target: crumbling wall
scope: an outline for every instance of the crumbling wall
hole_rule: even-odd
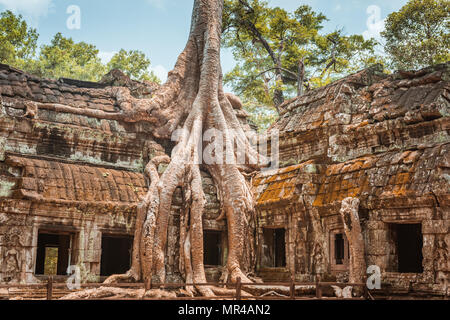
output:
[[[96,116],[96,111],[106,115],[120,111],[113,90],[114,86],[127,87],[135,98],[148,98],[156,88],[155,84],[135,82],[117,71],[110,72],[99,84],[66,79],[54,80],[39,79],[7,66],[0,65],[0,257],[0,282],[36,282],[35,269],[38,234],[40,230],[71,233],[73,238],[71,264],[81,267],[82,281],[99,281],[101,257],[102,235],[133,236],[137,203],[147,191],[147,184],[143,174],[143,169],[149,160],[156,156],[172,153],[173,143],[169,141],[161,141],[151,136],[154,129],[150,123],[126,123],[107,117]],[[179,281],[179,218],[182,205],[181,190],[174,197],[173,213],[170,218],[168,260],[167,269],[169,280]],[[220,214],[220,207],[211,177],[203,173],[204,186],[207,202],[204,220],[205,229],[225,231],[225,221],[216,221]],[[213,279],[220,276],[220,267],[209,271]],[[246,113],[242,110],[236,110],[240,114],[240,120],[245,121]]]
[[[287,208],[299,208],[294,210],[299,218],[288,223],[287,228],[297,231],[295,270],[297,277],[304,270],[312,276],[315,270],[304,266],[305,262],[299,256],[305,252],[311,261],[315,251],[308,246],[308,239],[315,239],[312,246],[324,245],[323,253],[322,277],[348,281],[350,267],[343,265],[337,269],[329,262],[332,255],[330,243],[333,233],[344,231],[344,222],[339,214],[344,198],[353,197],[360,199],[359,217],[361,222],[361,233],[364,239],[366,266],[375,265],[381,268],[383,287],[398,291],[413,290],[441,294],[445,291],[445,279],[449,278],[448,264],[443,262],[449,255],[449,236],[450,188],[449,184],[450,152],[450,103],[449,94],[450,64],[446,63],[414,72],[401,72],[390,75],[382,74],[378,67],[369,68],[287,102],[281,106],[281,119],[270,128],[280,130],[280,160],[282,169],[270,173],[270,178],[261,173],[255,180],[255,191],[258,215],[263,216],[268,212],[275,216]],[[398,272],[398,253],[396,240],[390,235],[390,224],[421,224],[421,238],[423,242],[423,272],[411,274]],[[305,172],[297,172],[291,179],[288,190],[296,190],[284,198],[274,191],[284,189],[276,185],[284,179],[285,173],[306,165],[313,169],[305,181]]]

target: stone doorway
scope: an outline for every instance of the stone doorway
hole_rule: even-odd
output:
[[[268,228],[263,228],[263,234],[262,267],[275,268],[282,268],[286,267],[286,230],[283,228],[276,229]]]
[[[116,274],[121,274],[125,273],[129,270],[131,266],[131,262],[133,242],[133,237],[126,236],[104,235],[102,237],[101,271],[101,276],[108,276]]]
[[[204,266],[222,266],[222,233],[218,231],[204,231]]]
[[[348,271],[350,254],[349,249],[349,244],[345,234],[343,230],[340,229],[331,231],[330,236],[330,257],[331,271]]]
[[[40,231],[38,234],[38,241],[36,262],[35,275],[54,276],[62,276],[67,275],[67,269],[70,263],[71,257],[71,249],[73,236],[72,234],[56,233],[52,233],[44,231]]]
[[[395,245],[397,264],[397,272],[402,273],[423,273],[423,255],[422,251],[423,245],[422,224],[391,224],[391,232]]]

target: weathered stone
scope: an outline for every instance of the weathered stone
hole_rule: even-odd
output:
[[[251,250],[262,253],[261,260],[271,258],[265,253],[264,230],[284,229],[284,249],[285,267],[260,269],[261,275],[275,280],[286,279],[292,275],[304,281],[313,281],[316,275],[344,280],[363,281],[363,260],[351,260],[363,256],[366,264],[379,266],[387,283],[403,288],[411,283],[418,290],[423,286],[435,293],[443,293],[442,279],[448,276],[448,261],[450,242],[448,230],[450,160],[450,125],[448,109],[448,76],[439,75],[432,69],[413,75],[383,75],[375,68],[370,68],[310,92],[281,106],[281,118],[272,128],[280,130],[280,160],[284,168],[258,174],[253,180],[257,216],[249,220],[258,236],[255,243],[246,238]],[[171,152],[171,143],[153,138],[154,127],[149,123],[132,124],[82,115],[57,112],[50,109],[35,110],[34,116],[26,107],[28,101],[55,103],[82,109],[115,112],[118,105],[107,86],[120,86],[128,88],[134,97],[149,98],[157,85],[133,81],[116,71],[112,72],[99,84],[68,80],[55,81],[34,79],[16,70],[2,66],[0,73],[0,92],[6,113],[0,114],[0,282],[16,281],[35,282],[34,275],[39,233],[47,228],[73,236],[72,262],[82,267],[83,281],[98,280],[101,268],[102,236],[133,236],[137,204],[147,191],[147,182],[142,172],[149,159]],[[392,236],[393,224],[422,224],[423,256],[423,273],[410,276],[399,273],[395,240]],[[179,241],[180,213],[184,210],[183,197],[181,191],[174,194],[174,203],[169,221],[167,263],[168,279],[180,281]],[[348,197],[360,199],[359,207],[353,206],[351,212],[358,217],[364,242],[357,244],[349,232],[342,246],[359,254],[336,256],[330,235],[344,234],[349,225],[340,213]],[[222,211],[212,179],[207,173],[202,173],[206,203],[203,226],[206,231],[222,232],[226,230],[226,220],[217,221]],[[217,278],[222,269],[208,269],[209,276]],[[220,243],[222,258],[227,253],[226,240]],[[238,117],[244,123],[246,114],[237,108]],[[445,64],[439,72],[448,74],[449,65]],[[157,170],[162,174],[166,169],[162,164]]]
[[[401,224],[421,224],[423,247],[423,274],[418,274],[407,281],[426,283],[437,293],[443,293],[443,288],[434,284],[438,276],[437,257],[448,257],[450,236],[448,231],[449,193],[449,150],[450,139],[446,132],[450,123],[449,116],[439,112],[440,97],[445,96],[450,84],[441,77],[431,81],[428,75],[433,73],[434,69],[427,69],[401,83],[402,75],[374,77],[368,87],[353,87],[350,79],[365,78],[372,71],[366,70],[336,82],[324,88],[309,92],[300,98],[287,102],[282,107],[282,115],[273,128],[281,131],[280,160],[288,166],[269,175],[260,173],[254,180],[254,187],[257,203],[257,210],[262,227],[284,227],[298,236],[300,230],[293,228],[290,221],[278,226],[270,216],[287,211],[300,221],[298,226],[309,226],[314,219],[313,211],[319,209],[322,224],[331,232],[344,227],[342,221],[336,220],[342,201],[349,196],[361,199],[359,214],[365,245],[365,254],[367,265],[378,265],[384,273],[398,270],[395,241],[392,237],[392,227]],[[333,121],[346,114],[349,104],[341,89],[347,90],[351,87],[351,119],[342,132],[333,128]],[[285,174],[303,165],[308,161],[321,166],[314,178],[304,173],[297,173],[292,177]],[[297,248],[314,243],[316,237],[311,234],[296,242]],[[406,285],[405,278],[399,272],[391,272],[397,280],[389,282],[400,287]],[[297,252],[292,272],[299,269],[306,270]],[[340,271],[325,265],[339,279],[349,269],[344,265]],[[288,197],[287,203],[279,194],[285,194],[287,190],[295,190]],[[334,252],[325,251],[325,261],[333,259]],[[437,237],[444,236],[438,252],[435,242]],[[436,66],[448,74],[450,64]],[[315,121],[315,126],[304,126]],[[311,274],[313,270],[302,271]]]
[[[427,220],[423,222],[423,226],[422,231],[425,234],[448,234],[449,232],[449,220]]]

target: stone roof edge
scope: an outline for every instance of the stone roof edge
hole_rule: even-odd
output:
[[[31,74],[19,69],[9,65],[0,63],[0,70],[4,70],[10,73],[16,73],[20,74],[24,76],[30,80],[36,82],[51,82],[56,84],[72,86],[79,88],[98,89],[103,89],[112,86],[117,86],[113,84],[115,79],[104,80],[106,76],[112,74],[114,78],[114,73],[120,72],[126,77],[128,78],[127,84],[132,85],[137,85],[148,86],[149,84],[145,82],[130,79],[129,77],[125,75],[119,70],[115,69],[104,75],[102,79],[98,82],[81,80],[62,77],[57,79],[46,78],[42,78]]]
[[[312,90],[306,93],[302,96],[298,96],[284,102],[279,108],[281,109],[280,116],[292,110],[291,104],[295,102],[300,102],[304,99],[308,97],[312,97],[317,95],[322,92],[327,90],[332,87],[345,83],[355,83],[354,79],[355,80],[359,78],[360,79],[365,75],[371,75],[369,76],[378,75],[383,77],[381,78],[386,78],[390,76],[383,72],[383,66],[380,64],[376,64],[364,69],[363,69],[339,79],[334,81],[328,85],[318,88]],[[370,80],[370,83],[360,83],[365,86],[369,86],[375,82]]]
[[[5,152],[5,163],[13,164],[18,162],[13,159],[21,159],[43,161],[48,162],[52,162],[65,164],[82,167],[88,167],[111,170],[134,173],[139,174],[143,173],[139,170],[134,170],[130,168],[119,166],[104,164],[99,164],[86,162],[51,156],[40,155],[24,154],[17,153],[11,152]]]
[[[392,80],[408,79],[412,79],[424,76],[431,73],[446,69],[448,73],[450,69],[450,61],[447,62],[427,67],[418,70],[404,71],[398,70],[391,74],[384,73],[382,64],[377,64],[361,70],[337,80],[323,87],[317,88],[304,94],[302,97],[295,97],[286,101],[279,107],[281,111],[279,116],[282,116],[296,108],[300,105],[307,105],[314,101],[307,99],[319,95],[323,92],[333,87],[346,83],[355,85],[359,84],[360,86],[369,87],[373,84],[389,78]],[[354,80],[363,80],[363,76],[369,76],[368,82],[359,82]],[[303,103],[302,100],[306,100]]]

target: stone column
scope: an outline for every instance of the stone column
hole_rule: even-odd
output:
[[[449,279],[450,277],[450,245],[449,225],[448,220],[425,220],[422,225],[423,241],[423,264],[424,270],[421,280],[426,283],[435,283],[437,291],[448,294]]]
[[[288,219],[287,227],[286,229],[288,233],[287,236],[287,251],[286,249],[287,257],[287,265],[289,269],[291,277],[295,277],[296,268],[295,267],[295,232],[295,228],[293,214],[294,214],[292,209],[288,211],[287,221]]]
[[[102,235],[97,226],[91,222],[86,222],[84,226],[80,229],[78,238],[74,245],[74,250],[72,251],[75,256],[75,260],[77,264],[81,269],[82,282],[98,282],[98,277],[100,274],[101,250],[101,243]]]

